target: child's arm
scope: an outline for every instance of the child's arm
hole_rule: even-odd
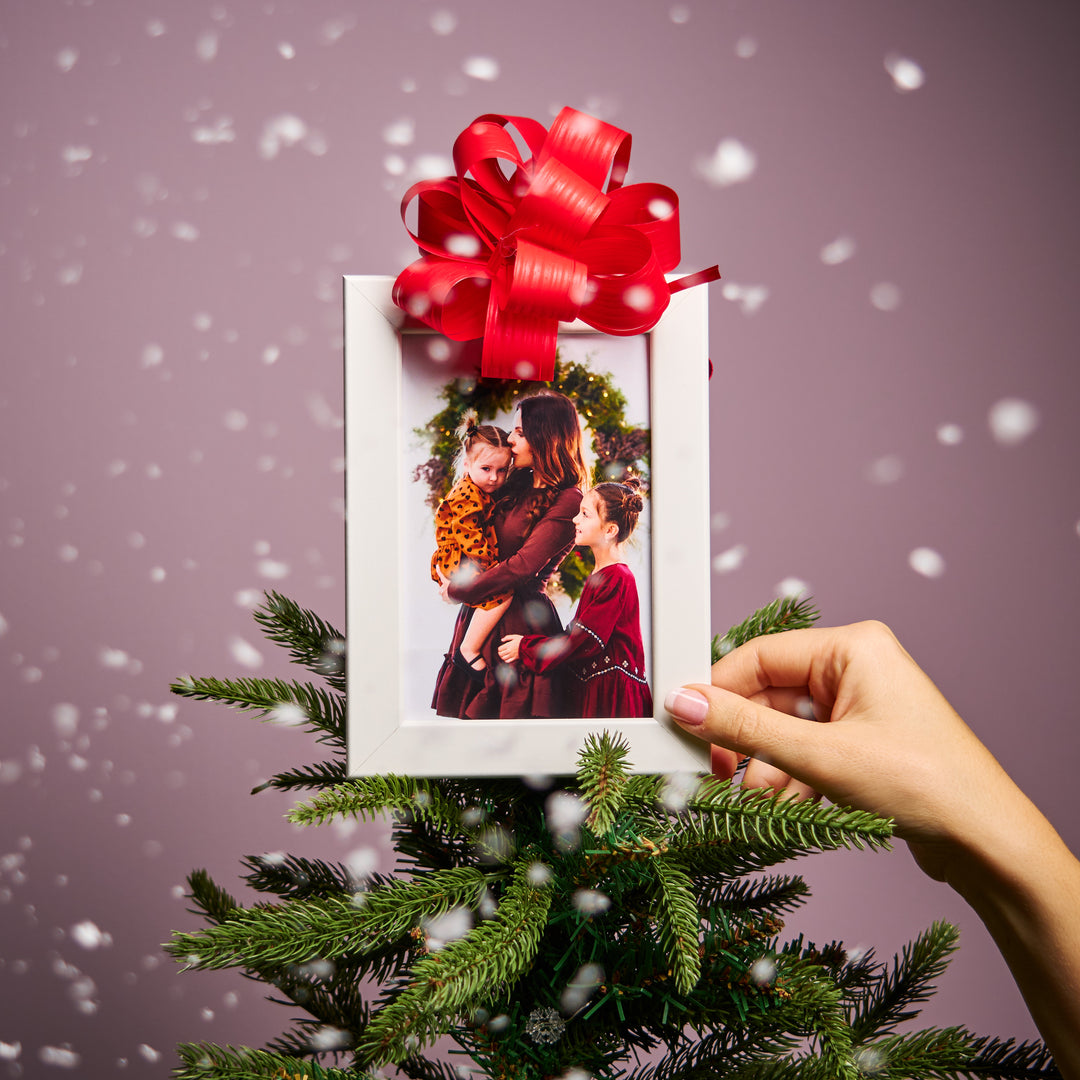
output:
[[[503,637],[502,642],[498,649],[498,656],[506,663],[512,663],[517,661],[519,657],[519,648],[520,644],[523,639],[523,635],[514,634]]]

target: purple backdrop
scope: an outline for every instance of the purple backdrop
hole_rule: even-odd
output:
[[[0,18],[3,364],[0,392],[0,653],[5,709],[0,744],[0,1069],[11,1075],[167,1075],[177,1040],[260,1044],[284,1028],[288,1015],[235,973],[178,974],[158,949],[172,929],[196,926],[182,898],[185,873],[201,865],[240,897],[238,857],[280,848],[336,858],[382,843],[382,830],[329,828],[302,835],[281,819],[291,800],[247,791],[270,773],[320,757],[308,736],[169,697],[176,674],[286,673],[281,656],[260,641],[248,610],[263,587],[278,588],[341,625],[344,609],[340,274],[396,272],[412,255],[397,215],[400,196],[413,177],[442,173],[456,132],[488,110],[547,119],[567,103],[633,132],[632,179],[669,183],[681,196],[686,271],[720,261],[725,281],[711,287],[714,623],[721,630],[799,579],[815,594],[827,622],[884,618],[1076,848],[1080,840],[1073,775],[1080,507],[1077,341],[1077,7],[989,0],[779,3],[548,0],[544,5],[309,2],[220,3],[45,0],[5,6]],[[890,855],[836,855],[802,861],[815,896],[788,928],[892,951],[939,916],[960,922],[964,944],[923,1020],[1027,1037],[1034,1031],[987,934],[946,888],[921,878],[904,849]]]

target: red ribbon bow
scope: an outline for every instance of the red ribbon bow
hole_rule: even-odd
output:
[[[402,201],[402,219],[413,199],[418,199],[417,232],[409,231],[422,256],[400,273],[392,294],[396,305],[452,340],[484,339],[480,373],[485,377],[550,380],[553,374],[558,324],[580,318],[601,332],[620,336],[644,333],[654,327],[676,291],[719,278],[718,266],[667,283],[664,276],[680,262],[678,198],[672,189],[656,184],[623,185],[631,148],[631,134],[571,108],[563,108],[549,130],[533,119],[484,114],[458,136],[453,149],[456,176],[413,184]],[[513,124],[532,155],[524,160],[508,129]]]

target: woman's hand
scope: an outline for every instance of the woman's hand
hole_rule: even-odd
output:
[[[441,567],[435,567],[436,571],[440,579],[439,591],[441,599],[445,602],[452,605],[459,603],[449,596],[449,590],[451,582],[443,573]]]
[[[498,656],[506,663],[512,663],[518,661],[520,644],[523,635],[514,634],[503,637],[500,645],[498,649]]]
[[[742,783],[800,796],[816,790],[838,804],[890,816],[924,872],[953,886],[979,914],[998,945],[1063,1076],[1080,1079],[1080,865],[1045,818],[1014,783],[885,626],[875,622],[837,628],[796,630],[751,640],[713,665],[711,686],[683,687],[669,695],[664,706],[685,729],[713,743],[714,771],[731,777],[740,756],[751,757]]]

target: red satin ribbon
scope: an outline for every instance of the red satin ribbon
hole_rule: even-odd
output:
[[[603,333],[626,336],[646,332],[657,323],[675,291],[720,278],[716,266],[668,283],[663,276],[679,263],[680,249],[677,194],[658,183],[624,186],[632,135],[571,108],[564,108],[548,130],[533,119],[484,114],[458,136],[453,149],[456,176],[413,184],[402,201],[402,220],[413,200],[417,199],[417,230],[409,232],[422,256],[399,274],[392,293],[396,305],[454,341],[484,337],[480,374],[485,377],[551,380],[553,374],[558,324],[579,318]],[[531,156],[523,158],[507,126],[513,124]]]

